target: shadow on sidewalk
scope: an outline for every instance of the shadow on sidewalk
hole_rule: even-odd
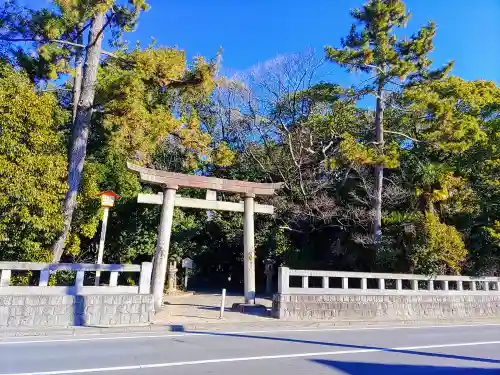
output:
[[[74,295],[73,314],[73,326],[86,326],[85,313],[85,300],[83,296],[79,294],[75,294],[77,295]]]

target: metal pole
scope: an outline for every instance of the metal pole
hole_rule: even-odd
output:
[[[254,240],[254,195],[247,195],[244,199],[244,291],[245,303],[250,304],[255,300],[255,256],[254,247],[255,249]]]
[[[107,223],[109,214],[109,207],[104,207],[104,210],[102,222],[102,226],[100,238],[98,254],[97,259],[97,264],[102,264],[103,262],[103,257],[105,241],[107,227]],[[100,275],[101,271],[96,271],[95,282],[95,286],[99,286],[100,284]]]
[[[152,279],[153,285],[153,295],[155,312],[159,312],[163,306],[164,287],[168,262],[168,257],[171,233],[175,200],[176,187],[167,187],[163,193],[163,202],[160,221],[156,252],[154,260],[153,275]]]
[[[226,289],[222,289],[222,296],[220,308],[220,314],[219,319],[223,319],[223,315],[225,307]]]

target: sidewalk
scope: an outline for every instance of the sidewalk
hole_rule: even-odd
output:
[[[142,332],[165,332],[191,330],[218,330],[225,329],[238,330],[241,324],[246,324],[247,329],[266,326],[272,327],[277,321],[269,316],[245,314],[230,311],[232,303],[243,302],[242,296],[227,295],[223,319],[219,319],[221,295],[213,294],[186,294],[188,295],[164,296],[165,305],[164,309],[156,314],[151,324],[114,326],[89,326],[41,328],[28,327],[24,328],[15,327],[0,328],[0,338],[22,336],[65,336],[111,334]],[[258,298],[255,302],[271,308],[271,300]],[[290,327],[294,323],[288,323]]]
[[[219,331],[228,332],[246,332],[265,331],[298,330],[328,329],[337,328],[342,329],[357,328],[409,326],[468,325],[474,325],[489,324],[500,325],[500,318],[484,320],[430,321],[426,322],[410,321],[386,322],[382,323],[359,321],[286,321],[274,320],[255,322],[247,322],[221,321],[206,323],[196,323],[174,324],[160,323],[141,326],[86,327],[48,328],[13,329],[9,328],[0,328],[0,340],[15,337],[69,337],[74,336],[79,337],[103,335],[164,334],[171,332],[215,332]]]
[[[201,293],[187,296],[165,296],[165,308],[160,312],[155,315],[154,324],[169,324],[173,325],[178,324],[189,324],[212,323],[221,322],[220,315],[221,294],[205,294]],[[264,306],[268,309],[268,314],[245,314],[231,311],[231,308],[234,303],[240,303],[244,302],[244,297],[236,295],[226,295],[223,317],[223,321],[236,323],[245,322],[267,322],[276,320],[270,317],[270,310],[272,306],[272,300],[265,298],[256,298],[255,303]]]

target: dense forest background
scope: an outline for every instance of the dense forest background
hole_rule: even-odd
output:
[[[275,217],[257,216],[256,247],[259,281],[263,280],[263,261],[268,258],[294,268],[460,274],[500,275],[500,89],[492,81],[466,81],[453,75],[453,62],[436,68],[430,59],[436,27],[432,21],[413,35],[401,36],[410,17],[401,0],[370,0],[364,7],[352,11],[353,27],[341,41],[335,40],[323,51],[306,51],[276,58],[243,75],[225,76],[221,73],[221,51],[188,62],[184,51],[152,44],[145,49],[124,44],[123,34],[133,29],[148,5],[145,0],[54,0],[48,9],[27,9],[10,0],[0,10],[0,260],[95,262],[102,214],[98,192],[111,189],[122,197],[110,214],[104,261],[108,263],[136,263],[151,259],[155,249],[160,207],[137,204],[137,193],[154,191],[126,170],[126,161],[170,171],[252,181],[285,183],[278,195],[260,202],[276,205]],[[175,209],[171,259],[194,258],[198,285],[207,287],[242,282],[242,214]],[[323,72],[334,63],[361,77],[359,86],[343,87]],[[179,194],[203,198],[204,191],[180,190]],[[220,194],[219,199],[239,201],[243,197]]]

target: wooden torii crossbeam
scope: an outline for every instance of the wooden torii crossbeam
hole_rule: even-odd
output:
[[[162,205],[161,217],[153,269],[153,291],[155,310],[159,311],[163,305],[163,291],[168,261],[168,256],[171,233],[174,206],[196,208],[207,210],[219,210],[239,212],[244,212],[244,287],[245,303],[252,303],[255,296],[254,213],[273,214],[274,206],[256,204],[254,200],[255,196],[269,196],[274,195],[276,190],[282,187],[282,183],[258,183],[245,181],[221,179],[212,177],[196,176],[158,170],[138,166],[127,162],[128,169],[139,175],[142,182],[159,185],[163,188],[163,193],[155,194],[139,194],[138,203],[158,204]],[[206,200],[177,196],[176,191],[181,187],[199,188],[207,190]],[[239,193],[244,195],[244,202],[234,202],[216,201],[216,191]]]
[[[207,190],[207,199],[200,199],[184,197],[180,195],[176,194],[175,199],[175,207],[191,208],[204,209],[208,211],[213,210],[239,212],[244,212],[244,201],[237,202],[217,201],[213,194],[215,191],[211,190]],[[137,199],[138,203],[163,205],[163,193],[159,193],[157,194],[139,194]],[[263,205],[256,203],[254,205],[254,213],[265,214],[274,214],[274,207],[271,205]]]

